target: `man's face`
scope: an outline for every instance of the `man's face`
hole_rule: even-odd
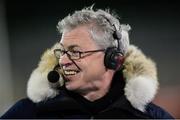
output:
[[[90,91],[96,89],[98,89],[98,84],[102,84],[100,81],[105,78],[106,69],[104,65],[104,52],[100,51],[102,52],[86,53],[81,55],[85,57],[83,57],[79,59],[74,60],[74,62],[78,65],[81,70],[79,70],[75,64],[68,58],[67,54],[65,54],[60,58],[59,62],[63,67],[65,74],[66,81],[65,85],[68,90],[72,90],[80,92],[87,91],[85,92]],[[92,39],[88,30],[86,26],[81,26],[79,27],[74,29],[70,31],[66,32],[63,33],[62,38],[60,42],[64,47],[67,51],[70,48],[80,51],[98,50],[101,48],[99,47],[98,47]]]

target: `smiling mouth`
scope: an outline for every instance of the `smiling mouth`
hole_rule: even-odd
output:
[[[66,76],[70,76],[75,75],[81,71],[75,70],[63,70],[63,74]]]

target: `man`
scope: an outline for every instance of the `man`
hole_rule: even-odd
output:
[[[28,97],[18,102],[8,111],[1,118],[81,118],[85,119],[100,118],[167,118],[171,119],[173,117],[159,107],[151,103],[155,95],[158,88],[158,84],[155,64],[133,45],[129,45],[128,31],[131,26],[120,24],[118,19],[107,11],[101,10],[95,10],[91,7],[89,8],[85,8],[66,17],[58,23],[58,29],[62,36],[60,42],[44,53],[38,67],[33,72],[29,80],[27,91]]]

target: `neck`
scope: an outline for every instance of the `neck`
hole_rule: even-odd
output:
[[[95,89],[91,89],[91,90],[84,92],[86,93],[81,93],[81,95],[85,98],[90,101],[94,101],[98,99],[99,99],[107,94],[111,86],[111,84],[114,72],[110,70],[110,71],[105,73],[102,78],[101,80],[98,80],[91,83],[91,86],[94,86]]]

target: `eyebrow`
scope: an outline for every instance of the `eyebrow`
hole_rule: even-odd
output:
[[[76,44],[68,46],[68,48],[79,47],[81,47],[79,45]],[[62,46],[65,47],[65,45],[61,43],[58,43]]]
[[[69,48],[79,47],[81,46],[76,45],[71,45],[69,46],[67,47]]]
[[[73,44],[75,45],[71,45],[66,48],[69,50],[73,50],[75,48],[82,49],[79,45]]]

